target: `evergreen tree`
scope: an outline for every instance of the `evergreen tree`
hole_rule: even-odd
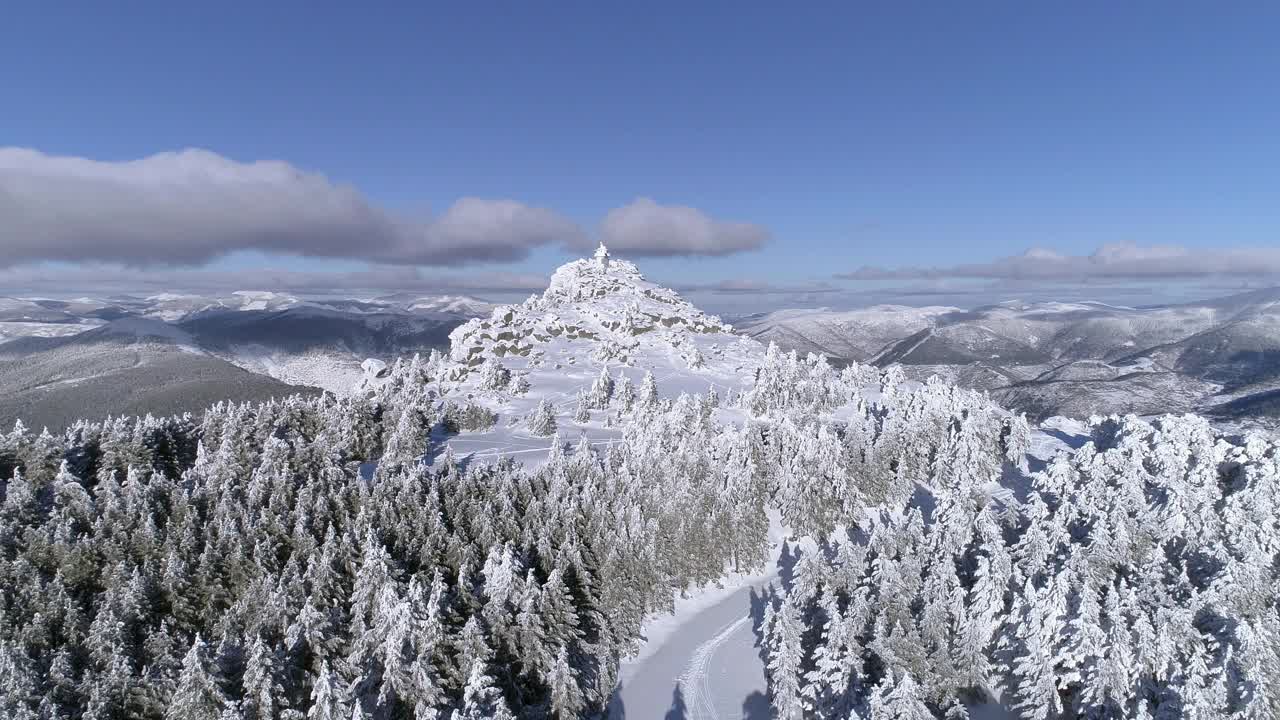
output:
[[[527,428],[532,435],[542,437],[551,437],[556,433],[557,425],[554,408],[547,400],[543,398],[528,419]]]
[[[219,720],[226,702],[220,686],[220,681],[215,672],[207,643],[197,635],[183,661],[181,672],[173,700],[166,713],[168,720]]]
[[[453,713],[452,720],[515,720],[515,716],[508,707],[504,697],[488,673],[486,666],[482,661],[473,666],[463,693],[462,709]]]
[[[609,374],[607,366],[602,366],[599,374],[593,382],[587,398],[589,409],[607,409],[614,392],[614,380]]]
[[[352,707],[347,701],[340,684],[340,680],[332,671],[327,661],[323,661],[313,683],[310,696],[311,701],[306,717],[310,720],[350,720]]]

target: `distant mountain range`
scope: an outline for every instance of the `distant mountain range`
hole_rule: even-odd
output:
[[[914,378],[937,375],[959,384],[986,390],[1003,405],[1024,411],[1037,420],[1054,415],[1084,416],[1109,413],[1203,412],[1225,422],[1274,424],[1280,417],[1280,289],[1267,289],[1196,303],[1143,308],[1118,307],[1101,303],[1007,303],[977,308],[880,306],[853,311],[785,310],[735,319],[737,330],[757,339],[791,349],[822,354],[837,362],[861,362],[883,366],[900,362]]]
[[[1226,425],[1280,425],[1280,288],[1189,304],[1134,308],[1095,303],[1004,303],[979,308],[880,306],[847,311],[792,309],[734,318],[736,332],[787,349],[823,354],[836,363],[900,364],[917,380],[934,374],[957,384],[988,391],[1000,403],[1036,418],[1114,413],[1201,412]],[[220,295],[169,294],[61,299],[0,297],[0,428],[21,416],[29,425],[60,427],[73,417],[128,413],[195,411],[219,399],[248,400],[299,392],[347,391],[361,383],[365,358],[386,360],[448,348],[450,332],[472,318],[487,318],[496,305],[469,296],[402,294],[355,298],[309,298],[274,292],[247,291]]]
[[[223,296],[180,294],[63,299],[31,298],[0,298],[0,427],[8,427],[19,416],[29,425],[60,428],[75,418],[125,413],[134,414],[197,411],[218,400],[256,400],[300,392],[347,391],[362,377],[361,362],[370,356],[389,358],[448,347],[448,333],[467,319],[490,312],[491,304],[472,297],[403,295],[359,299],[315,299],[270,292],[238,292]]]

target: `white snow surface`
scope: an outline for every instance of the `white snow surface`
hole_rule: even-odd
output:
[[[345,395],[352,392],[366,375],[361,362],[351,356],[337,353],[318,351],[299,354],[278,351],[256,344],[232,345],[228,352],[220,354],[224,359],[245,370],[271,377],[286,383],[320,388],[338,395]]]
[[[86,321],[75,323],[53,323],[18,321],[10,321],[0,322],[0,343],[23,337],[66,337],[79,334],[103,325],[102,321]]]
[[[292,296],[270,291],[242,291],[234,291],[231,295],[243,299],[239,309],[244,311],[255,310],[275,310],[288,308],[299,304],[298,298]]]
[[[469,316],[477,316],[489,313],[494,307],[493,303],[470,296],[455,295],[422,296],[409,303],[407,309],[412,312],[419,312],[424,311]]]
[[[615,380],[625,374],[638,388],[646,372],[652,372],[662,396],[674,397],[682,393],[739,392],[750,385],[766,348],[758,342],[736,334],[717,317],[702,312],[673,291],[645,280],[633,263],[613,259],[606,267],[588,259],[567,263],[554,273],[547,291],[518,305],[500,305],[486,318],[472,319],[451,332],[450,358],[462,372],[450,394],[486,405],[498,415],[498,425],[486,432],[461,434],[448,442],[458,456],[491,460],[508,453],[528,464],[540,464],[553,440],[528,434],[524,421],[544,398],[556,408],[558,432],[564,441],[575,441],[583,434],[594,444],[607,444],[621,437],[620,429],[607,426],[607,411],[594,410],[588,423],[573,422],[578,390],[588,389],[604,367]],[[479,369],[490,358],[530,382],[530,390],[522,395],[482,389]]]

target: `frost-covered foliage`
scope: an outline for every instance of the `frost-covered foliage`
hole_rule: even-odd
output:
[[[588,392],[584,390],[580,390],[577,396],[575,406],[575,410],[573,418],[575,422],[580,424],[589,422],[590,418],[590,412],[592,404]]]
[[[646,280],[633,263],[617,259],[604,266],[592,260],[579,260],[565,264],[553,273],[548,289],[518,305],[498,306],[488,317],[472,319],[451,332],[450,357],[463,367],[476,369],[489,359],[518,357],[536,360],[553,341],[589,341],[593,345],[588,355],[600,362],[625,363],[644,348],[664,347],[689,367],[702,367],[708,360],[690,338],[717,336],[727,342],[735,339],[720,318],[704,313],[675,292]]]
[[[812,354],[802,358],[794,351],[783,353],[776,344],[771,343],[756,373],[754,386],[741,397],[741,403],[755,415],[763,415],[777,409],[805,412],[812,414],[828,412],[850,401],[853,393],[858,392],[876,373],[873,368],[854,364],[843,373],[834,372],[824,357]]]
[[[512,376],[510,371],[499,362],[493,359],[489,359],[482,365],[481,372],[480,386],[486,390],[501,390],[506,388],[510,382]]]
[[[443,409],[442,422],[447,432],[481,431],[493,427],[497,420],[497,415],[485,406],[472,402],[461,405],[451,402],[446,402]]]
[[[983,492],[983,479],[946,460],[950,482],[932,482],[927,501],[893,503],[854,533],[840,535],[823,553],[802,558],[792,585],[769,614],[764,631],[773,701],[780,714],[820,718],[881,717],[894,694],[915,717],[941,717],[959,702],[1001,699],[1023,717],[1275,717],[1280,710],[1280,628],[1276,602],[1277,569],[1280,565],[1280,521],[1274,510],[1280,487],[1280,446],[1256,436],[1234,443],[1214,435],[1205,420],[1171,416],[1149,423],[1131,417],[1093,420],[1093,441],[1034,474],[1027,500],[1015,509]],[[941,457],[968,457],[954,441]]]
[[[972,397],[939,385],[924,386],[897,406],[850,402],[826,424],[798,421],[809,405],[773,403],[776,418],[724,423],[715,395],[663,397],[651,373],[635,389],[626,380],[604,393],[606,372],[592,385],[625,420],[620,440],[599,454],[584,441],[570,454],[557,439],[543,465],[529,472],[510,460],[460,469],[447,450],[430,468],[422,463],[436,428],[457,429],[490,421],[483,407],[439,399],[458,366],[436,355],[399,362],[369,399],[320,399],[212,408],[198,423],[190,418],[79,424],[61,438],[16,429],[0,441],[0,472],[6,479],[0,515],[0,582],[13,590],[0,599],[3,716],[314,717],[573,717],[602,709],[615,683],[619,658],[637,646],[644,617],[671,608],[675,591],[717,581],[727,569],[760,567],[767,549],[767,507],[774,502],[797,527],[825,528],[904,484],[932,479],[887,442],[904,433],[995,453],[1002,436],[997,428],[974,439],[950,425],[988,411]],[[855,397],[846,372],[821,379],[843,397]],[[536,414],[544,432],[556,416],[545,399]]]
[[[531,384],[526,374],[515,375],[508,388],[512,395],[521,396],[527,394],[531,388]]]
[[[616,402],[620,410],[625,412],[631,410],[635,401],[635,388],[629,376],[625,375],[621,375],[615,386]]]
[[[608,365],[603,365],[600,373],[592,385],[588,394],[589,409],[604,409],[608,407],[613,396],[615,384],[608,370]]]
[[[858,525],[868,508],[905,506],[921,488],[973,487],[975,492],[989,492],[997,486],[1007,462],[1022,458],[1030,433],[1024,418],[1009,415],[980,394],[935,381],[869,399],[864,392],[871,384],[880,387],[896,382],[891,371],[878,378],[875,369],[855,365],[836,373],[822,359],[811,356],[807,362],[770,352],[777,360],[760,373],[764,387],[757,386],[745,393],[741,404],[768,414],[756,422],[769,438],[760,448],[767,463],[780,469],[770,490],[787,526],[800,533],[823,537],[838,525]],[[836,412],[822,415],[823,406]],[[779,376],[793,378],[780,384]]]
[[[614,687],[619,657],[637,644],[643,617],[671,606],[673,589],[714,580],[735,557],[759,560],[763,541],[763,498],[738,502],[752,487],[743,475],[742,447],[705,422],[698,397],[655,403],[629,428],[627,440],[603,456],[584,444],[568,455],[557,441],[546,463],[532,473],[508,460],[461,471],[447,452],[432,468],[408,456],[411,443],[424,452],[436,411],[407,385],[397,403],[323,399],[212,408],[198,424],[187,418],[79,424],[62,438],[18,429],[0,437],[0,462],[7,477],[0,515],[0,717],[418,717],[576,717],[601,710]],[[360,470],[377,458],[371,479]]]
[[[557,422],[554,408],[544,397],[527,419],[527,428],[531,435],[542,437],[549,437],[557,433]]]

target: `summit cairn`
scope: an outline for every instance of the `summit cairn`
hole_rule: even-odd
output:
[[[593,255],[598,267],[602,271],[607,271],[610,263],[610,255],[605,245],[601,242]]]

